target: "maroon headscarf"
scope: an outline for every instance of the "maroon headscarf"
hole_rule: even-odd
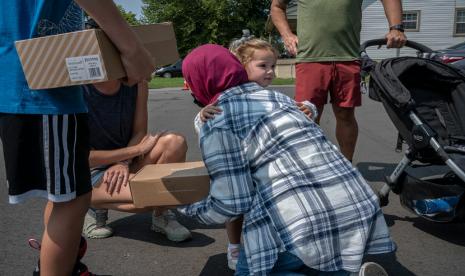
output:
[[[247,74],[244,68],[237,58],[227,49],[221,46],[213,44],[207,44],[195,48],[191,53],[187,55],[183,62],[182,67],[183,76],[190,88],[195,99],[203,105],[206,105],[215,101],[220,96],[223,91],[235,86],[248,82]]]

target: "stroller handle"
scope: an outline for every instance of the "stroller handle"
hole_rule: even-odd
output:
[[[365,53],[366,48],[373,46],[379,46],[386,45],[387,43],[387,39],[383,38],[381,39],[376,39],[365,41],[360,47],[360,53]],[[433,50],[426,46],[422,44],[413,41],[407,40],[405,46],[403,47],[408,47],[419,51],[422,53],[429,53],[433,51]]]

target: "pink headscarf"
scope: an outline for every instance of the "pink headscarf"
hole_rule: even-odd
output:
[[[235,86],[248,82],[247,74],[244,68],[237,58],[227,49],[221,46],[213,44],[207,44],[195,48],[191,53],[187,55],[183,62],[182,69],[183,75],[197,101],[204,105],[214,102],[220,96],[223,91]]]

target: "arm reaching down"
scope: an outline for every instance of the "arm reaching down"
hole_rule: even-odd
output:
[[[209,172],[211,181],[209,196],[202,201],[189,205],[181,207],[177,210],[188,216],[193,217],[206,224],[218,224],[226,222],[242,214],[246,213],[250,210],[255,193],[253,182],[241,141],[231,132],[223,130],[215,130],[201,138],[201,147],[205,164]]]

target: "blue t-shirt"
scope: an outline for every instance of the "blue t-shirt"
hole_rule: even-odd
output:
[[[82,29],[83,23],[83,13],[77,4],[70,0],[0,0],[0,113],[48,114],[65,114],[87,112],[80,86],[42,90],[30,90],[28,86],[14,45],[14,41],[74,31]]]

